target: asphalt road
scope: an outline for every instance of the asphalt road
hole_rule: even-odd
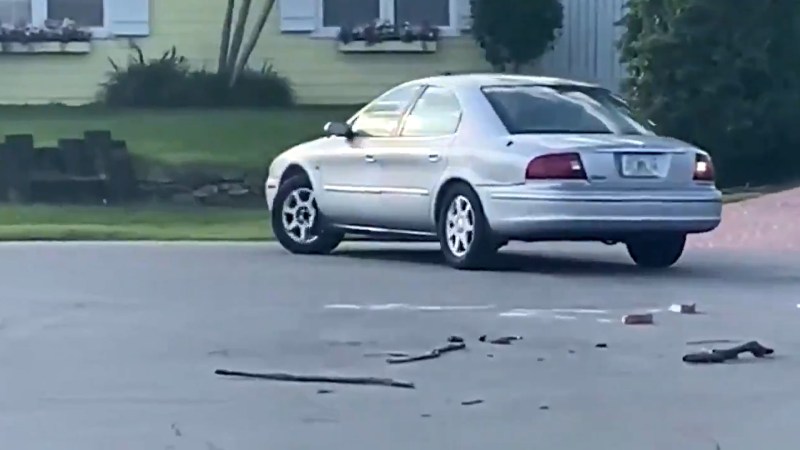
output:
[[[213,449],[379,449],[383,450],[648,449],[714,450],[795,449],[799,441],[797,379],[800,372],[800,256],[694,250],[673,271],[646,274],[631,266],[622,249],[589,244],[528,245],[506,249],[495,272],[458,272],[441,265],[434,247],[403,244],[350,244],[333,257],[291,257],[273,245],[103,244],[3,244],[0,253],[0,447],[18,450]],[[416,383],[418,389],[304,384],[223,378],[214,374],[215,369],[391,377]],[[688,366],[680,361],[684,352],[702,348],[685,342],[702,339],[758,340],[777,349],[776,358],[711,366]],[[433,360],[395,366],[369,354],[388,351],[422,352],[444,343],[449,334],[465,337],[469,349]],[[622,314],[655,309],[656,325],[633,327],[620,324]],[[479,335],[522,335],[524,339],[504,347],[476,341]],[[687,316],[663,311],[674,302],[696,302],[702,314]],[[484,403],[465,407],[461,402],[477,399]]]

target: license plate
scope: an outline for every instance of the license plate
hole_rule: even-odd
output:
[[[661,177],[665,167],[662,166],[665,162],[661,155],[643,154],[624,154],[621,159],[621,167],[622,175],[626,177]]]

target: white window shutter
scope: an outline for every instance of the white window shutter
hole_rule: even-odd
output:
[[[456,5],[458,13],[459,28],[463,30],[469,30],[471,27],[472,21],[471,4],[470,0],[456,0]]]
[[[318,0],[278,0],[278,7],[280,15],[280,27],[282,32],[310,32],[315,30],[317,25],[317,8]]]
[[[150,34],[150,0],[105,0],[105,5],[108,10],[107,14],[109,19],[109,27],[112,34],[118,36],[146,36]]]

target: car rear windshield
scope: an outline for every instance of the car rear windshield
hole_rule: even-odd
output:
[[[604,89],[591,87],[573,86],[516,85],[514,86],[486,86],[481,89],[498,116],[511,134],[563,133],[568,134],[625,134],[632,135],[653,134],[648,127],[634,118],[630,110],[623,101]]]

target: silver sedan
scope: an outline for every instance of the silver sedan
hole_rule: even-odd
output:
[[[330,122],[324,126],[325,136],[296,146],[279,155],[270,166],[265,186],[275,237],[292,253],[315,254],[332,252],[347,233],[420,240],[438,240],[448,264],[465,269],[485,267],[494,252],[510,241],[590,241],[625,244],[634,262],[642,267],[661,268],[673,265],[682,255],[687,234],[708,232],[719,225],[721,218],[721,194],[715,186],[713,165],[709,154],[687,143],[655,134],[648,123],[637,120],[624,101],[602,87],[563,79],[492,74],[473,74],[432,77],[404,83],[382,94],[344,123]]]

